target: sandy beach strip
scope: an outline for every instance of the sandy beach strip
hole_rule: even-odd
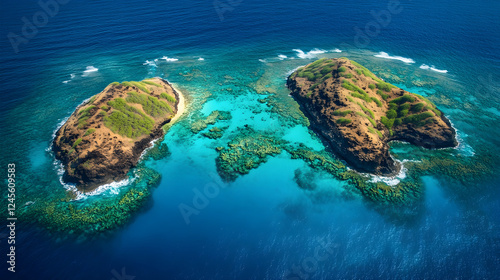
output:
[[[184,113],[186,108],[186,102],[183,93],[176,88],[173,84],[170,84],[172,87],[177,93],[179,97],[179,102],[177,106],[177,112],[176,114],[169,123],[169,124],[173,125]]]

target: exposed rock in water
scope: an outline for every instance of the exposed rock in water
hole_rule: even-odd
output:
[[[53,146],[56,158],[62,161],[65,169],[63,180],[69,183],[76,184],[79,189],[85,191],[90,191],[101,185],[126,179],[128,171],[137,164],[143,151],[151,145],[152,140],[158,139],[164,135],[163,126],[172,121],[175,116],[182,113],[182,96],[165,80],[157,78],[136,82],[112,83],[100,93],[94,96],[87,102],[79,106],[62,127],[57,131]]]
[[[401,168],[390,156],[388,143],[393,140],[399,140],[427,148],[438,148],[453,147],[457,145],[456,134],[449,121],[437,107],[425,97],[405,91],[390,84],[377,77],[366,68],[355,62],[344,58],[338,59],[321,59],[297,70],[288,79],[287,84],[291,91],[293,96],[300,105],[301,109],[310,121],[311,127],[327,144],[328,148],[357,170],[382,175],[389,175],[397,173]]]

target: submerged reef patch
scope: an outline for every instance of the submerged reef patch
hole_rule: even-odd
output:
[[[326,172],[334,178],[345,182],[344,188],[361,195],[369,201],[374,202],[378,205],[383,204],[398,206],[414,206],[415,201],[420,201],[425,191],[422,176],[433,176],[458,181],[463,184],[470,185],[488,178],[495,162],[494,158],[481,150],[474,156],[470,157],[457,155],[456,149],[451,148],[436,150],[430,150],[394,141],[391,145],[397,147],[404,145],[412,147],[411,156],[401,153],[394,153],[395,159],[411,159],[404,163],[406,170],[405,177],[395,185],[390,185],[386,183],[373,181],[373,177],[350,169],[341,161],[324,150],[320,151],[313,150],[303,144],[292,143],[281,139],[273,135],[246,127],[240,130],[226,146],[216,148],[218,155],[216,159],[217,169],[221,177],[227,181],[233,181],[240,176],[248,173],[253,169],[258,167],[272,157],[285,152],[289,154],[292,159],[302,160],[312,168]],[[305,189],[313,189],[302,184],[298,184]],[[470,190],[464,190],[465,194]]]
[[[273,137],[260,134],[249,128],[241,129],[241,133],[230,141],[227,148],[221,147],[217,147],[218,156],[216,159],[217,169],[220,175],[224,180],[231,181],[236,179],[239,175],[246,174],[252,169],[267,161],[268,156],[273,156],[281,153],[283,144],[287,142]]]
[[[161,179],[161,174],[151,169],[140,163],[134,172],[135,180],[125,189],[115,196],[106,198],[101,196],[99,199],[88,199],[84,201],[75,201],[71,192],[67,192],[66,198],[38,201],[21,213],[21,218],[26,221],[38,222],[49,230],[59,232],[63,232],[73,234],[93,234],[103,232],[117,228],[124,225],[129,221],[133,214],[143,207],[151,197],[152,192],[152,188],[158,185]]]
[[[314,151],[302,144],[291,143],[249,128],[244,128],[228,143],[227,147],[216,147],[218,155],[216,159],[217,169],[221,177],[227,181],[234,181],[238,176],[246,174],[252,169],[256,168],[268,160],[269,156],[275,156],[285,151],[290,155],[292,159],[299,159],[304,161],[313,169],[325,171],[337,179],[347,181],[349,187],[353,187],[367,198],[373,201],[396,203],[403,203],[408,200],[413,200],[420,197],[422,190],[422,185],[421,181],[415,178],[411,177],[395,186],[390,186],[384,183],[376,183],[370,182],[370,178],[360,173],[349,169],[339,160],[332,157],[325,151]]]
[[[229,127],[218,128],[220,127],[214,127],[209,130],[209,131],[202,134],[204,136],[210,139],[218,139],[223,137],[225,130]]]
[[[202,131],[208,127],[210,125],[212,125],[221,120],[230,120],[232,117],[230,112],[226,111],[213,111],[210,115],[205,118],[200,118],[195,121],[191,124],[191,131],[196,134]]]

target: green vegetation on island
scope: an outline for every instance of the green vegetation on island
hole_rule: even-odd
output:
[[[144,114],[135,108],[127,104],[125,100],[121,98],[115,98],[117,99],[108,102],[108,105],[114,109],[115,109],[110,115],[104,118],[104,124],[114,132],[121,135],[125,136],[129,138],[134,138],[138,137],[142,135],[150,134],[154,126],[154,120]]]
[[[155,118],[158,117],[162,117],[169,113],[173,112],[171,106],[164,101],[162,101],[155,97],[148,95],[135,92],[129,92],[126,101],[129,103],[133,103],[142,105],[144,112],[150,116]]]
[[[351,123],[353,121],[350,119],[344,118],[340,118],[336,120],[337,124],[344,125]]]
[[[289,77],[287,82],[292,94],[316,124],[312,126],[320,135],[327,136],[333,150],[345,158],[358,169],[379,174],[388,174],[395,173],[400,166],[390,156],[386,147],[388,142],[394,139],[406,139],[412,143],[416,143],[425,147],[448,147],[456,145],[455,132],[446,119],[442,118],[441,113],[435,106],[422,96],[407,92],[379,78],[366,68],[356,62],[343,58],[338,59],[321,59],[299,69]],[[368,133],[379,137],[366,137]]]

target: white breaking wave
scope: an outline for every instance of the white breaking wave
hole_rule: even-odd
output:
[[[435,66],[434,65],[430,66],[425,64],[423,64],[418,68],[426,70],[430,70],[441,73],[448,73],[448,70],[442,70],[435,68]]]
[[[139,158],[139,160],[142,160],[145,155],[146,155],[148,151],[152,149],[161,138],[156,138],[158,139],[155,139],[150,142],[150,146],[145,149],[141,154]]]
[[[57,125],[56,129],[52,132],[52,139],[51,143],[52,143],[56,136],[56,134],[59,130],[66,122],[69,118],[71,116],[68,116],[60,121]],[[48,152],[50,152],[52,149],[52,144],[45,150]]]
[[[153,61],[146,60],[143,64],[144,65],[152,66],[153,67],[157,67],[156,63],[154,62],[157,60]]]
[[[278,58],[281,60],[283,60],[289,58],[285,55],[280,54],[279,56],[278,54]]]
[[[206,60],[205,59],[201,57],[197,60],[202,61]]]
[[[333,50],[330,51],[336,53],[340,53],[343,51],[337,48]]]
[[[304,64],[303,66],[299,66],[292,70],[286,73],[285,78],[283,79],[287,80],[289,76],[299,69],[305,66]]]
[[[99,195],[106,193],[112,195],[117,195],[124,186],[128,185],[134,181],[135,177],[131,179],[126,179],[118,182],[114,182],[100,186],[94,190],[90,192],[86,192],[84,193],[78,190],[75,185],[63,182],[63,175],[65,171],[62,162],[58,160],[55,160],[54,164],[57,170],[57,174],[59,175],[59,180],[62,185],[67,191],[72,191],[75,195],[75,200],[79,200],[86,199],[89,197]]]
[[[175,62],[179,60],[180,59],[174,58],[170,58],[166,56],[163,56],[161,59],[165,60],[167,62]]]
[[[317,55],[327,53],[327,52],[328,51],[315,48],[315,49],[312,50],[306,53],[303,51],[299,49],[294,49],[293,51],[297,52],[297,56],[300,58],[305,59],[311,59],[317,57]]]
[[[100,69],[93,67],[95,66],[87,66],[85,71],[83,72],[85,73],[96,72]]]
[[[390,56],[388,53],[384,52],[380,52],[379,54],[373,55],[376,57],[383,58],[387,59],[398,60],[402,61],[406,63],[415,63],[415,61],[413,59],[409,58],[407,58],[399,56]]]
[[[475,150],[468,144],[465,141],[458,131],[457,132],[457,136],[456,136],[458,144],[454,149],[459,151],[460,153],[460,154],[471,157],[475,155]]]
[[[74,78],[75,78],[76,75],[74,74],[70,74],[70,80],[63,81],[62,83],[66,84],[72,80]]]
[[[100,186],[96,189],[91,192],[83,193],[77,191],[77,194],[81,196],[86,198],[90,196],[93,196],[102,194],[108,191],[109,191],[109,193],[114,195],[119,194],[121,188],[129,184],[134,181],[135,177],[131,179],[127,179],[117,182],[112,182],[112,183]]]
[[[259,61],[263,63],[267,63],[268,62],[264,59],[259,59]]]
[[[449,120],[452,127],[456,132],[456,139],[458,143],[458,144],[454,149],[459,151],[463,155],[471,157],[475,155],[475,151],[470,145],[466,143],[464,138],[468,137],[468,135],[461,131],[456,128],[454,124],[451,120]]]
[[[83,71],[82,77],[85,77],[94,72],[97,72],[99,69],[93,66],[88,66],[87,65],[86,70]]]

